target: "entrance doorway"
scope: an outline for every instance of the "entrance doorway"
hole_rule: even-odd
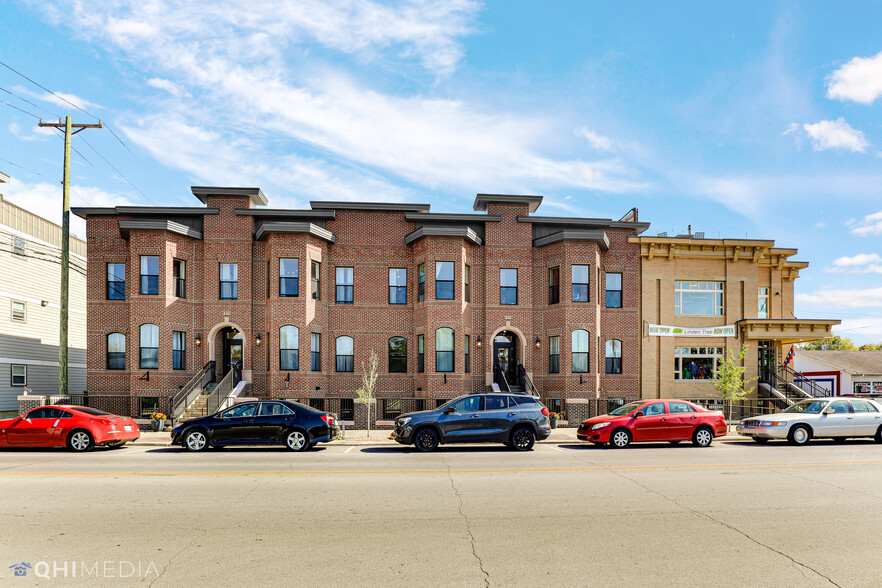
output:
[[[493,345],[494,369],[494,380],[500,372],[505,381],[510,385],[518,385],[517,365],[518,367],[517,354],[518,340],[517,335],[509,331],[501,331],[494,339]]]
[[[230,327],[225,327],[220,333],[222,340],[222,358],[221,365],[222,369],[221,378],[229,372],[233,364],[238,364],[241,369],[243,358],[243,344],[240,333],[236,330]]]

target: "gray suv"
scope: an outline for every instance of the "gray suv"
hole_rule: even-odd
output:
[[[442,443],[461,443],[490,442],[503,443],[511,448],[522,451],[530,450],[537,439],[544,440],[550,435],[550,423],[547,409],[537,397],[523,394],[494,393],[472,394],[459,397],[452,400],[434,410],[411,413],[399,416],[396,420],[393,438],[398,442],[405,445],[413,444],[420,451],[433,451]]]

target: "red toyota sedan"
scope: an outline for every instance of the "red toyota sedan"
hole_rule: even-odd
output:
[[[687,440],[700,447],[710,446],[715,436],[723,436],[728,432],[724,414],[720,411],[713,411],[684,400],[645,400],[626,404],[607,415],[598,416],[584,421],[577,431],[577,436],[580,440],[589,441],[597,445],[609,443],[612,448],[625,448],[633,442],[652,442],[667,441],[674,444]]]
[[[112,447],[119,447],[130,441],[137,440],[140,436],[140,429],[133,419],[86,407],[65,405],[39,407],[15,418],[0,421],[0,447],[66,447],[72,451],[81,452],[90,450],[97,445]]]

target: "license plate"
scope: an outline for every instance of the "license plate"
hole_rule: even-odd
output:
[[[125,431],[130,432],[131,432],[132,428],[131,425],[125,425],[124,428]]]

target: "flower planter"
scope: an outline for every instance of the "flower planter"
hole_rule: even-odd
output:
[[[550,421],[550,426],[552,429],[556,429],[558,424],[558,419],[554,418],[551,418]]]
[[[165,422],[164,420],[154,420],[152,421],[151,422],[151,427],[153,431],[160,432],[164,430],[164,426]]]

